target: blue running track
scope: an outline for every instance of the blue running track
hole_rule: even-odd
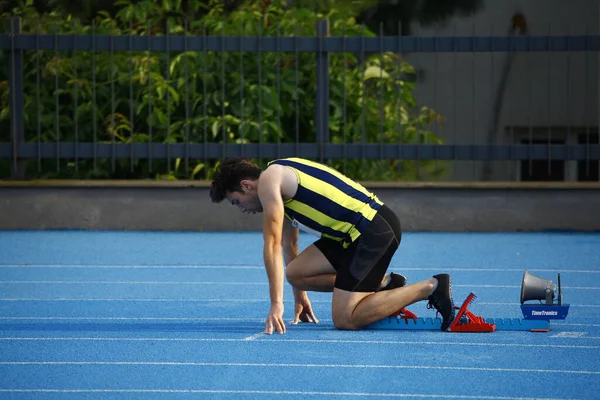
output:
[[[522,318],[519,303],[521,281],[525,268],[538,277],[555,281],[560,272],[565,303],[572,304],[566,320],[552,322],[552,332],[497,331],[493,333],[448,333],[437,331],[338,331],[332,326],[329,293],[309,293],[320,323],[292,325],[293,298],[289,284],[285,289],[287,334],[262,335],[269,307],[268,286],[262,262],[262,237],[260,233],[191,233],[62,231],[22,232],[0,231],[0,399],[95,399],[216,398],[220,399],[311,398],[344,399],[359,397],[433,399],[600,399],[600,233],[525,233],[503,234],[449,233],[405,233],[400,249],[393,259],[391,270],[404,273],[412,283],[442,271],[452,273],[454,297],[458,305],[472,290],[478,297],[469,310],[486,318]],[[436,316],[420,302],[408,308],[423,318]],[[301,234],[301,249],[312,243],[312,237]]]

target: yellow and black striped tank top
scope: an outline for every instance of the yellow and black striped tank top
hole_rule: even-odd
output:
[[[284,202],[285,216],[291,221],[294,226],[317,236],[339,241],[345,247],[358,238],[383,204],[376,196],[361,185],[328,166],[308,160],[299,158],[288,158],[271,161],[268,165],[281,165],[289,167],[295,172],[298,178],[298,189],[294,197]]]

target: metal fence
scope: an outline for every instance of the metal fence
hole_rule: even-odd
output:
[[[285,36],[270,37],[188,36],[119,36],[22,33],[20,19],[10,19],[10,32],[0,35],[0,49],[4,52],[8,70],[9,121],[0,135],[0,160],[10,164],[8,179],[34,178],[51,169],[58,178],[65,169],[77,172],[86,161],[92,171],[104,162],[109,178],[134,176],[142,161],[146,172],[161,174],[180,168],[184,177],[208,178],[210,165],[226,156],[245,156],[262,161],[291,155],[340,164],[344,168],[353,160],[414,162],[417,170],[424,168],[422,162],[433,161],[437,168],[444,163],[471,163],[473,174],[447,174],[433,179],[417,172],[411,179],[500,180],[598,180],[600,153],[598,106],[586,112],[586,124],[552,124],[552,115],[548,115],[548,124],[533,123],[532,115],[539,100],[531,97],[524,104],[501,103],[506,114],[514,106],[527,116],[499,128],[507,134],[493,134],[499,122],[493,116],[504,67],[494,69],[483,79],[477,77],[476,57],[483,55],[491,60],[516,54],[547,55],[549,67],[555,54],[582,56],[585,73],[546,83],[548,99],[559,86],[569,92],[574,86],[588,86],[599,74],[588,67],[598,63],[600,35],[524,36],[392,36],[360,37],[330,36],[327,21],[318,21],[315,37]],[[374,71],[381,80],[386,72],[384,56],[399,53],[418,64],[429,63],[432,70],[455,68],[450,80],[433,76],[433,104],[415,104],[412,127],[406,123],[401,104],[391,111],[383,92],[397,89],[402,104],[402,85],[384,87],[381,82],[372,85],[363,78],[368,69],[367,56],[381,62]],[[471,96],[472,110],[456,111],[444,119],[451,133],[446,135],[436,116],[429,121],[433,135],[407,135],[411,129],[424,129],[418,120],[423,105],[435,108],[441,96],[456,109],[467,91]],[[152,99],[134,92],[142,81],[148,88],[173,81],[173,68],[161,68],[161,76],[152,73],[151,61],[142,54],[165,54],[167,66],[180,56],[182,86],[168,88]],[[455,61],[461,57],[472,57],[470,86],[466,89],[451,84],[461,72]],[[496,175],[489,171],[492,163],[506,163],[528,173]],[[59,81],[59,54],[71,54],[69,78]],[[129,86],[129,96],[121,99],[115,91],[117,71]],[[346,80],[352,69],[361,68],[362,79],[356,88],[350,88]],[[414,83],[414,92],[418,94],[425,79],[417,68],[412,81],[404,74],[404,83]],[[333,56],[342,58],[341,81],[332,82]],[[234,77],[240,83],[234,97],[226,99],[225,85]],[[583,98],[581,103],[598,104],[599,84]],[[358,109],[352,112],[347,101],[349,89],[358,91]],[[566,163],[576,163],[580,174],[570,179],[563,174]],[[489,111],[485,123],[465,122],[479,118],[478,106],[481,102]],[[236,70],[225,70],[225,54],[238,56]],[[253,108],[258,120],[244,124],[244,107]],[[149,76],[134,76],[133,68],[146,61]],[[100,84],[96,80],[96,71],[107,67],[110,79]],[[363,98],[369,90],[379,108],[371,111]],[[206,93],[207,75],[220,89],[216,94]],[[312,73],[301,79],[298,75],[303,63],[310,63]],[[118,71],[117,57],[125,57],[128,70]],[[239,122],[227,110],[242,106]],[[207,67],[205,54],[212,54],[219,63]],[[45,66],[39,63],[43,52],[54,56]],[[476,100],[478,87],[487,87],[486,97]],[[282,115],[282,103],[290,102],[291,115]],[[110,54],[106,65],[101,65],[97,54]],[[534,82],[537,72],[531,68],[525,82]],[[356,55],[357,64],[349,65],[345,55]],[[150,100],[167,104],[163,113]],[[314,91],[305,87],[306,79],[315,81]],[[365,118],[369,112],[379,117],[376,123]],[[263,64],[266,56],[275,57],[270,67]],[[193,87],[187,85],[192,74],[199,84]],[[105,115],[96,114],[101,105],[110,111]],[[571,130],[584,139],[569,140]],[[194,65],[189,54],[202,54]],[[390,114],[397,127],[391,135]],[[86,108],[80,103],[84,98],[92,103]],[[333,89],[342,103],[333,102]],[[143,119],[135,117],[143,107]],[[120,169],[127,172],[120,175],[111,174]],[[564,169],[556,176],[551,173],[555,169]],[[252,80],[257,85],[247,85],[244,80]],[[314,104],[308,113],[304,104]],[[239,128],[239,132],[230,132],[232,126]],[[286,67],[289,79],[282,77]],[[41,98],[49,92],[51,100]],[[172,108],[176,98],[179,109]],[[249,104],[248,98],[261,104]],[[287,129],[281,121],[288,119]]]

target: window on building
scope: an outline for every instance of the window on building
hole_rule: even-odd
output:
[[[562,160],[538,160],[520,160],[520,180],[525,182],[530,181],[565,181],[565,162]],[[522,139],[520,143],[523,144],[544,145],[548,145],[549,141],[541,139],[537,140]],[[565,140],[553,140],[549,143],[552,145],[565,145]]]
[[[599,160],[579,160],[577,163],[577,180],[583,182],[596,182],[600,181]],[[595,145],[600,143],[599,136],[598,132],[587,132],[585,133],[580,133],[578,136],[578,144],[583,145]]]
[[[517,179],[521,181],[563,181],[600,182],[600,164],[598,160],[569,160],[549,159],[531,160],[527,159],[516,161]],[[507,128],[507,132],[510,142],[526,145],[530,144],[537,145],[600,145],[600,130],[596,127],[534,127],[527,127],[519,126]]]

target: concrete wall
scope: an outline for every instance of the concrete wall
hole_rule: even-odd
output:
[[[108,187],[99,183],[71,182],[63,184],[55,182],[43,182],[36,184],[0,184],[0,230],[27,229],[141,230],[241,231],[262,229],[261,217],[257,215],[243,215],[229,204],[212,204],[208,195],[208,188],[196,182],[192,186],[182,182],[161,185],[136,182],[121,184],[112,181]],[[404,231],[478,231],[483,232],[510,231],[567,230],[600,231],[600,185],[564,186],[550,185],[525,187],[507,184],[489,185],[471,184],[461,185],[449,183],[445,185],[409,184],[392,187],[376,184],[365,184],[376,192],[384,202],[400,215]]]
[[[585,129],[596,128],[600,125],[600,93],[599,66],[600,54],[580,52],[524,53],[516,54],[507,83],[495,143],[517,142],[519,138],[510,128],[516,126],[541,127],[541,138],[563,138],[575,144],[575,132],[567,139],[565,127]],[[439,53],[409,54],[407,59],[423,73],[416,95],[420,104],[431,106],[446,117],[445,126],[434,131],[448,143],[471,144],[485,144],[493,116],[493,110],[502,70],[509,54],[504,52],[484,53]],[[427,28],[413,27],[413,35],[436,36],[502,36],[507,35],[513,14],[520,12],[525,16],[529,35],[575,35],[596,34],[600,32],[600,3],[596,0],[575,0],[571,1],[553,0],[485,0],[483,9],[473,16],[453,18],[441,25]],[[480,180],[482,175],[482,162],[457,162],[449,180]],[[516,162],[494,162],[492,180],[514,181],[516,176]],[[572,162],[567,179],[575,179],[572,169],[577,166]],[[555,127],[549,134],[548,126]]]

